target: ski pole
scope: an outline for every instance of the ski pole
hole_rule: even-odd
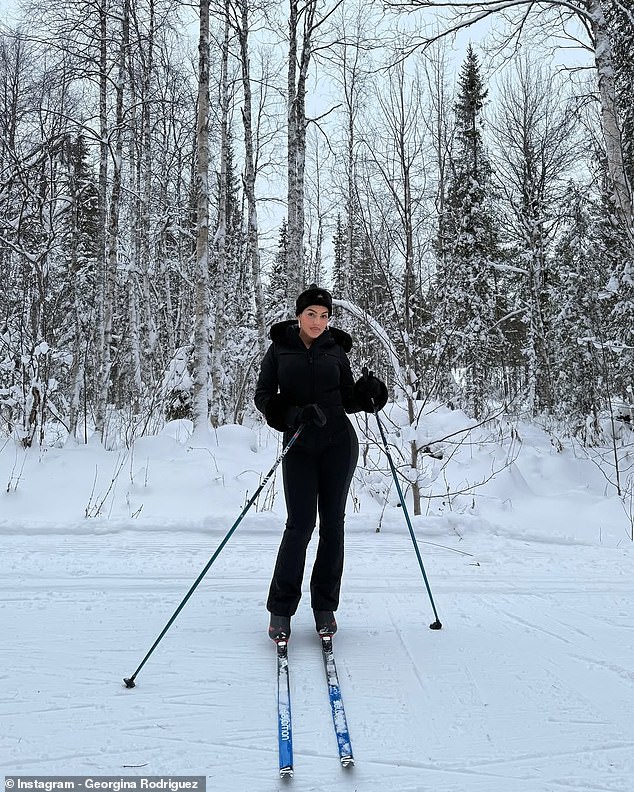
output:
[[[223,549],[238,526],[294,443],[306,425],[302,423],[294,433],[262,481],[260,485],[248,502],[224,538],[170,618],[145,656],[132,675],[123,680],[127,688],[135,688],[135,679],[187,602]]]
[[[397,472],[389,450],[387,440],[382,423],[379,418],[375,403],[373,398],[370,398],[374,407],[374,413],[381,435],[385,453],[388,460],[393,478],[395,484],[414,548],[435,618],[435,621],[430,625],[430,629],[437,630],[442,629],[442,624],[439,619],[437,611],[421,555],[413,528],[411,522],[402,490],[397,477]],[[363,373],[367,377],[367,369],[364,368]]]

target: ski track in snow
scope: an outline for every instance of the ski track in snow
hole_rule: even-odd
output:
[[[350,531],[336,657],[357,766],[349,772],[339,767],[320,650],[305,597],[294,623],[289,649],[296,776],[288,786],[276,778],[275,653],[266,636],[263,604],[278,537],[247,531],[236,535],[140,673],[134,690],[125,690],[121,680],[133,671],[213,551],[213,542],[184,535],[122,533],[105,536],[5,537],[0,592],[2,631],[0,694],[0,770],[5,774],[206,774],[209,790],[255,792],[281,789],[362,792],[631,792],[634,787],[634,672],[633,590],[629,552],[580,546],[525,550],[521,543],[501,553],[494,537],[458,545],[474,558],[439,548],[424,548],[427,569],[444,630],[428,630],[432,615],[408,535],[365,533],[358,528]],[[579,573],[590,564],[594,572],[589,580]]]
[[[391,507],[384,511],[358,488],[361,512],[348,511],[346,567],[335,654],[356,765],[345,772],[339,764],[321,653],[305,591],[289,645],[295,772],[291,783],[278,779],[275,650],[266,635],[265,597],[284,519],[278,479],[274,507],[250,512],[138,676],[136,689],[126,690],[121,679],[134,671],[215,550],[278,451],[278,438],[264,430],[222,426],[217,443],[197,448],[176,436],[177,422],[158,437],[141,439],[133,453],[109,453],[94,446],[0,454],[0,481],[10,482],[1,500],[0,637],[0,774],[206,775],[208,792],[593,792],[634,792],[634,576],[621,503],[605,495],[605,480],[591,463],[554,449],[540,429],[524,426],[522,455],[478,493],[449,503],[429,501],[429,513],[413,521],[443,629],[428,630],[433,615],[401,511]],[[482,481],[496,465],[491,444],[455,458],[454,481]],[[455,410],[429,416],[429,436],[445,436],[464,421]],[[104,508],[88,520],[83,513],[101,502]],[[122,458],[125,470],[108,489]]]

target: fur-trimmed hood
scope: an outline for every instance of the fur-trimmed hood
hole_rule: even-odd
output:
[[[272,341],[276,343],[294,343],[294,339],[299,340],[299,332],[297,320],[292,319],[276,323],[271,328],[269,334]],[[346,332],[336,327],[331,326],[326,329],[323,334],[316,339],[316,343],[325,341],[329,338],[343,349],[347,354],[351,350],[353,343],[352,337]]]

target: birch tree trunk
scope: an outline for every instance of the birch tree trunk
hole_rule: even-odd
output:
[[[154,98],[151,93],[154,74],[156,19],[155,8],[155,0],[148,0],[147,41],[142,52],[143,73],[142,80],[141,125],[142,152],[141,159],[140,202],[140,279],[139,288],[141,296],[141,334],[143,358],[142,374],[146,386],[154,381],[159,372],[156,365],[156,353],[158,334],[155,314],[152,309],[152,301],[150,285],[151,257],[151,224],[152,206],[154,200],[152,178],[154,155],[153,144],[154,138],[152,130]]]
[[[298,124],[297,73],[299,9],[299,0],[290,0],[289,13],[289,44],[287,86],[287,302],[290,307],[293,296],[300,292],[303,281],[303,220],[301,216],[302,209],[298,181],[298,160],[301,156],[300,143],[298,139]]]
[[[199,65],[196,140],[197,164],[196,173],[197,197],[196,257],[194,278],[195,286],[194,349],[193,358],[193,403],[192,407],[194,431],[200,432],[208,429],[209,415],[209,316],[210,312],[209,283],[209,154],[208,127],[209,105],[209,0],[200,0],[199,47]]]
[[[129,42],[129,19],[130,9],[129,0],[124,0],[121,38],[119,50],[116,86],[116,110],[115,145],[106,246],[106,263],[103,284],[103,326],[101,367],[98,386],[95,430],[103,443],[106,438],[106,420],[112,362],[113,323],[119,236],[119,219],[122,183],[123,137],[124,115],[124,99],[126,64]]]
[[[106,351],[106,338],[110,336],[110,329],[106,327],[112,315],[112,305],[107,303],[109,292],[108,285],[108,260],[106,254],[107,199],[109,151],[108,144],[107,92],[109,79],[107,50],[108,16],[105,1],[98,6],[99,22],[99,110],[100,148],[98,190],[98,232],[99,238],[97,267],[98,271],[98,281],[96,301],[96,310],[95,367],[96,371],[95,384],[95,430],[98,436],[102,436],[107,402],[107,384],[109,376],[109,355]],[[106,394],[102,391],[106,382]]]
[[[600,0],[587,0],[595,47],[594,53],[600,99],[602,126],[606,152],[606,159],[612,186],[615,209],[628,236],[630,250],[634,255],[634,218],[632,186],[629,182],[623,156],[623,143],[617,107],[614,55],[605,14]]]
[[[350,279],[355,269],[354,254],[355,247],[354,238],[354,233],[358,220],[357,179],[357,156],[356,152],[358,144],[357,124],[360,102],[360,96],[364,81],[362,76],[360,39],[361,31],[356,35],[356,46],[350,47],[346,44],[343,45],[341,73],[344,92],[346,117],[346,134],[345,157],[346,183],[345,209],[346,221],[346,232],[344,256],[345,265],[343,282],[344,294],[348,295],[352,293]]]
[[[304,183],[306,152],[306,86],[312,51],[312,37],[315,26],[316,0],[308,0],[301,8],[298,0],[290,0],[289,27],[289,49],[287,91],[287,165],[288,171],[287,194],[287,271],[288,275],[287,288],[287,297],[290,302],[304,287]],[[299,37],[300,19],[303,29],[301,49],[299,47]]]
[[[130,119],[131,132],[128,142],[128,158],[129,162],[128,183],[128,191],[133,198],[129,203],[129,225],[133,232],[130,253],[130,261],[127,268],[127,285],[130,359],[130,378],[132,386],[131,400],[132,412],[137,415],[140,410],[140,401],[143,390],[143,363],[139,295],[139,275],[141,268],[143,238],[141,182],[142,178],[141,156],[137,155],[138,147],[136,139],[139,127],[137,108],[143,101],[135,82],[134,69],[130,66],[131,106]]]
[[[215,313],[211,365],[212,393],[211,410],[211,422],[215,428],[224,421],[223,388],[223,361],[226,342],[226,319],[225,314],[226,296],[226,272],[227,266],[226,243],[227,221],[229,144],[229,98],[228,75],[229,39],[228,2],[225,2],[224,38],[222,47],[220,93],[221,116],[220,127],[221,142],[218,206],[218,219],[214,242],[216,247],[214,273]]]
[[[237,26],[240,51],[241,70],[244,101],[242,113],[245,153],[243,184],[247,205],[247,250],[250,262],[255,306],[255,313],[258,331],[258,350],[260,359],[264,356],[266,348],[266,338],[265,305],[261,274],[261,267],[259,247],[259,232],[257,206],[255,189],[256,171],[253,132],[251,77],[250,73],[248,0],[239,0],[240,19]]]
[[[73,355],[70,371],[70,396],[68,412],[68,438],[70,442],[76,442],[81,404],[82,393],[85,386],[85,372],[86,358],[83,350],[86,343],[85,330],[82,320],[82,296],[80,292],[80,284],[78,254],[81,232],[78,220],[79,204],[82,199],[81,188],[75,173],[75,163],[69,154],[70,165],[69,182],[69,192],[72,204],[70,235],[71,241],[69,269],[69,273],[72,286],[74,322]]]

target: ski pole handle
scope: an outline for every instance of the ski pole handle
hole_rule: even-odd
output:
[[[372,372],[369,372],[368,367],[364,366],[362,369],[362,378],[367,382],[372,374]],[[375,400],[373,396],[369,395],[368,397],[373,407],[373,414],[377,416],[377,408]]]

